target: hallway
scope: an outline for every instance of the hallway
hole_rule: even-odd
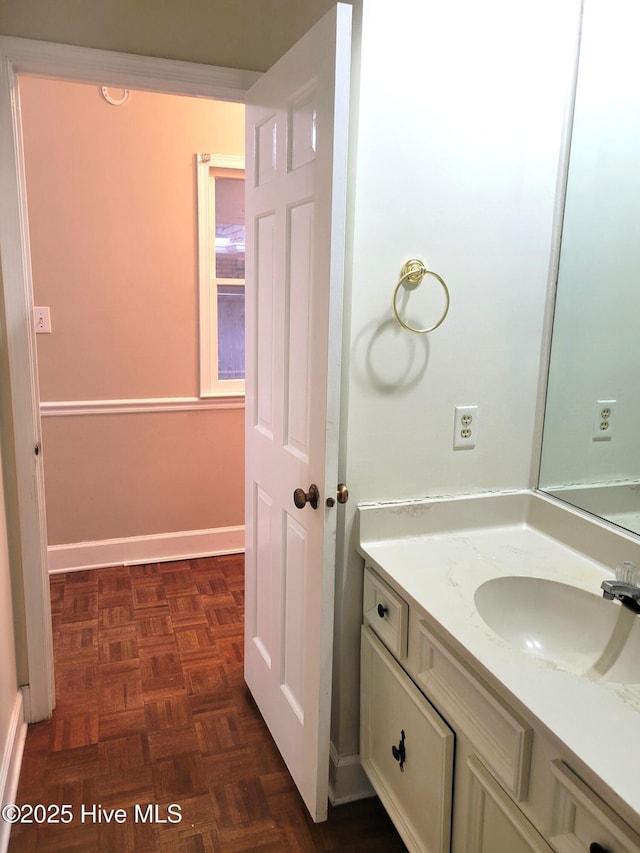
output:
[[[104,851],[232,853],[236,851],[402,851],[406,850],[376,798],[331,809],[327,823],[313,824],[243,680],[243,556],[236,555],[114,568],[52,576],[51,586],[57,692],[57,707],[51,720],[29,727],[17,799],[18,804],[69,805],[65,811],[47,810],[60,823],[14,824],[9,852]]]

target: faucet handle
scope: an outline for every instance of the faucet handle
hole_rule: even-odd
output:
[[[622,562],[616,567],[615,572],[616,580],[636,586],[640,586],[640,570],[633,561],[627,561]]]

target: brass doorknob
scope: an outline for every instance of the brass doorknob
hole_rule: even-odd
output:
[[[295,488],[293,495],[294,505],[299,509],[303,509],[308,502],[313,509],[317,509],[320,495],[319,490],[316,484],[312,483],[309,487],[309,490],[307,494],[302,488]]]

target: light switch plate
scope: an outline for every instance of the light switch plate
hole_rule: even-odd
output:
[[[50,307],[34,307],[34,315],[35,329],[37,334],[47,333],[51,333],[51,328]]]

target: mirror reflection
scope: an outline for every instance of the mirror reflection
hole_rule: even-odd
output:
[[[640,532],[640,285],[640,55],[637,49],[637,34],[640,30],[640,5],[629,0],[585,0],[555,313],[539,488],[632,531]]]

